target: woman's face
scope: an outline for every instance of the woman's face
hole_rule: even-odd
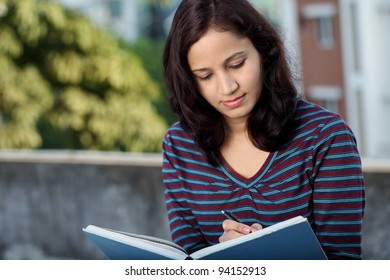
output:
[[[236,121],[246,121],[251,111],[259,99],[263,85],[262,80],[261,57],[249,39],[238,35],[230,31],[220,32],[210,28],[189,50],[187,58],[191,70],[194,76],[200,94],[217,110],[222,114],[227,122]]]

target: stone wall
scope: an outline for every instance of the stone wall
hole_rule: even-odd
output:
[[[105,259],[105,257],[83,233],[81,229],[89,224],[93,224],[125,231],[156,236],[169,239],[169,230],[166,216],[161,175],[161,155],[157,154],[96,153],[86,152],[43,152],[1,151],[0,156],[0,259]],[[390,229],[389,219],[390,215],[390,174],[381,164],[378,168],[367,168],[365,175],[366,182],[367,202],[364,226],[364,243],[365,259],[390,259],[390,248],[388,244]]]
[[[102,154],[88,153],[4,153],[0,163],[0,249],[4,258],[31,258],[43,256],[42,258],[89,259],[105,258],[83,233],[81,229],[89,224],[93,224],[120,230],[169,238],[169,230],[167,224],[161,179],[161,155],[142,156],[111,153]]]

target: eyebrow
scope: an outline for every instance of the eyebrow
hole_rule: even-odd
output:
[[[228,57],[224,62],[225,64],[232,60],[238,56],[239,56],[245,53],[244,51],[241,51],[237,52]],[[207,67],[203,67],[205,68],[201,68],[193,69],[192,72],[200,72],[207,71],[210,69]]]

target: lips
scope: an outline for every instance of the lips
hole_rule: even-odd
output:
[[[226,101],[223,101],[222,104],[226,107],[230,109],[235,108],[241,105],[244,100],[245,95],[241,95],[243,96],[240,96],[234,99]]]

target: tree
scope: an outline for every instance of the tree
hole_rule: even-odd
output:
[[[160,99],[155,101],[154,103],[157,109],[158,113],[162,115],[168,124],[172,124],[178,120],[176,115],[172,112],[169,106],[168,99],[168,94],[165,87],[164,83],[163,70],[162,60],[163,52],[165,44],[166,39],[141,38],[133,43],[129,43],[122,41],[121,45],[124,49],[136,54],[142,61],[145,68],[150,75],[152,79],[156,82],[162,95]]]
[[[133,54],[120,48],[117,40],[106,32],[93,26],[91,22],[79,13],[62,7],[55,3],[30,0],[0,0],[0,95],[0,148],[34,148],[38,147],[138,151],[159,151],[166,124],[153,106],[153,101],[159,99],[161,93],[157,85],[149,77],[138,58]]]

